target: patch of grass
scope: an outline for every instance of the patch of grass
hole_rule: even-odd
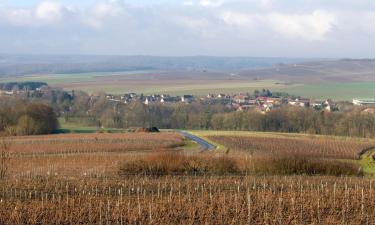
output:
[[[201,138],[202,139],[211,144],[217,146],[215,151],[224,152],[228,151],[228,148],[225,146],[219,143],[213,141],[209,139],[204,131],[203,132],[199,131],[187,131],[190,133]]]
[[[126,131],[122,129],[106,128],[101,128],[93,126],[87,126],[71,122],[66,122],[64,118],[59,118],[60,129],[57,130],[56,133],[95,133],[99,132],[106,133],[121,133],[126,132]]]
[[[373,155],[375,155],[375,148],[374,150],[368,151],[364,154],[362,156],[359,162],[359,163],[362,167],[363,168],[363,172],[367,175],[371,176],[375,176],[375,160],[373,159]]]

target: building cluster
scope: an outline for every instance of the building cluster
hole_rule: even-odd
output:
[[[296,98],[272,96],[256,96],[249,94],[241,93],[232,95],[220,93],[218,94],[209,94],[204,97],[196,97],[192,95],[175,96],[154,94],[152,95],[146,95],[133,93],[129,93],[120,96],[108,95],[106,97],[108,101],[119,102],[126,104],[132,102],[141,102],[146,105],[155,104],[182,103],[188,104],[194,102],[199,102],[205,104],[221,104],[238,111],[253,110],[258,110],[264,113],[272,110],[272,109],[280,107],[284,105],[289,105],[299,107],[309,107],[317,110],[336,111],[337,109],[336,103],[331,100],[320,101],[304,98]]]
[[[0,89],[0,96],[22,96],[29,95],[27,96],[34,95],[43,94],[51,90],[51,87],[47,86],[44,86],[37,88],[33,90],[34,89],[22,89],[4,90]]]
[[[130,93],[119,96],[111,95],[107,95],[106,98],[110,101],[116,102],[120,102],[126,104],[132,102],[137,102],[141,101],[142,102],[146,105],[158,103],[178,103],[176,102],[190,103],[194,101],[194,96],[190,95],[176,96],[165,95],[161,94],[161,95],[157,94],[149,95],[145,95],[141,94],[139,95],[135,93]]]
[[[284,105],[288,105],[292,106],[301,107],[312,108],[317,110],[336,111],[338,110],[336,103],[331,100],[325,100],[323,101],[304,98],[277,97],[273,96],[261,96],[253,97],[246,95],[240,95],[233,96],[233,101],[232,106],[236,108],[237,110],[241,111],[249,109],[254,109],[259,110],[262,112],[268,112],[275,108],[278,108]]]

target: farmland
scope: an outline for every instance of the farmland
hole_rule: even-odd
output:
[[[183,139],[179,134],[172,132],[150,133],[113,133],[67,134],[36,136],[24,136],[7,138],[10,159],[6,179],[0,182],[0,224],[211,224],[374,224],[375,215],[373,198],[375,194],[373,179],[354,174],[347,176],[326,176],[320,173],[313,176],[284,174],[262,174],[259,165],[266,163],[268,167],[273,167],[266,158],[278,153],[293,157],[298,152],[313,159],[325,158],[330,162],[350,163],[354,165],[360,151],[371,146],[374,142],[369,139],[358,139],[288,134],[242,132],[193,132],[221,146],[213,152],[202,152],[199,147]],[[325,163],[317,169],[334,174],[331,170],[321,170],[324,166],[331,166]],[[352,172],[347,169],[338,172]]]
[[[228,74],[212,74],[212,77],[203,73],[199,80],[189,78],[189,75],[181,74],[182,78],[177,79],[179,72],[173,76],[169,74],[164,76],[161,75],[157,72],[133,71],[135,72],[123,72],[109,73],[111,72],[95,73],[59,74],[33,75],[10,77],[1,77],[0,82],[33,81],[41,81],[46,82],[53,87],[57,87],[62,88],[68,91],[73,90],[82,90],[91,93],[102,91],[113,94],[121,94],[133,92],[147,94],[162,94],[179,95],[190,94],[204,96],[210,93],[226,93],[230,94],[242,92],[245,93],[264,88],[296,95],[320,99],[351,100],[352,98],[359,97],[365,98],[374,96],[374,82],[362,82],[354,81],[338,83],[334,82],[314,83],[289,83],[282,80],[272,79],[250,79],[242,77],[232,77]]]
[[[96,68],[97,62],[92,64],[93,68],[87,72],[75,73],[71,71],[66,71],[58,64],[49,64],[52,68],[57,66],[57,70],[42,68],[40,72],[25,71],[25,73],[18,71],[17,63],[9,67],[10,71],[0,76],[0,82],[40,81],[45,82],[54,87],[60,87],[68,91],[73,90],[82,90],[90,93],[103,91],[110,94],[122,94],[131,92],[149,94],[162,94],[179,95],[190,94],[204,96],[210,93],[227,93],[252,92],[256,89],[268,89],[311,98],[323,99],[350,100],[354,98],[369,98],[375,95],[374,89],[375,83],[373,77],[375,64],[373,60],[316,60],[308,62],[304,60],[270,59],[268,63],[257,63],[253,65],[218,63],[212,69],[204,70],[204,60],[196,58],[195,62],[202,65],[196,68],[197,64],[184,67],[177,63],[180,59],[172,59],[177,64],[164,63],[153,68],[146,64],[139,67],[125,66],[122,70],[118,68],[115,72],[104,72],[109,70]],[[227,66],[232,65],[224,70],[217,70],[217,66]],[[178,67],[163,70],[165,66]],[[221,59],[228,63],[229,58]],[[25,62],[24,58],[17,62]],[[284,61],[291,64],[280,63]],[[38,66],[30,64],[31,67]],[[43,59],[48,61],[51,59]]]

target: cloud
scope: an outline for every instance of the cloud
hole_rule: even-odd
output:
[[[199,4],[202,6],[207,7],[216,7],[221,6],[224,2],[225,1],[217,0],[200,0]]]
[[[60,3],[47,1],[43,1],[36,7],[35,12],[36,18],[48,22],[53,22],[58,21],[62,19],[64,15],[64,11],[65,9]]]
[[[277,13],[272,13],[267,16],[274,30],[285,37],[294,39],[299,38],[310,41],[320,41],[324,40],[327,34],[331,31],[334,26],[336,20],[336,16],[334,14],[325,12],[323,11],[317,10],[309,14],[290,14],[292,15]]]
[[[49,1],[45,0],[40,2],[33,8],[6,8],[4,7],[0,8],[0,13],[1,11],[2,16],[0,16],[0,21],[7,22],[11,25],[18,26],[28,26],[35,27],[54,24],[62,22],[65,19],[73,15],[75,9],[65,6],[58,2],[54,1]]]
[[[107,20],[113,18],[122,16],[125,12],[125,6],[121,1],[115,0],[109,0],[105,1],[100,1],[95,3],[95,5],[88,10],[87,14],[83,17],[86,18],[87,24],[95,28],[101,28]]]
[[[10,6],[4,3],[0,6],[0,52],[38,52],[42,50],[51,53],[69,52],[84,54],[142,54],[165,55],[238,55],[297,56],[319,56],[323,57],[356,54],[372,54],[375,50],[372,44],[375,33],[374,17],[375,5],[371,0],[362,0],[358,3],[350,0],[308,0],[304,1],[290,0],[184,0],[177,3],[170,1],[162,1],[157,4],[153,3],[131,4],[130,0],[96,0],[88,6],[78,6],[72,1],[68,4],[61,0],[43,0],[31,7]]]

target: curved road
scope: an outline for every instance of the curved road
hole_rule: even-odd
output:
[[[201,138],[186,131],[180,131],[176,131],[179,133],[184,136],[184,137],[189,139],[197,143],[205,150],[210,151],[215,149],[216,147],[216,146],[208,142]]]

